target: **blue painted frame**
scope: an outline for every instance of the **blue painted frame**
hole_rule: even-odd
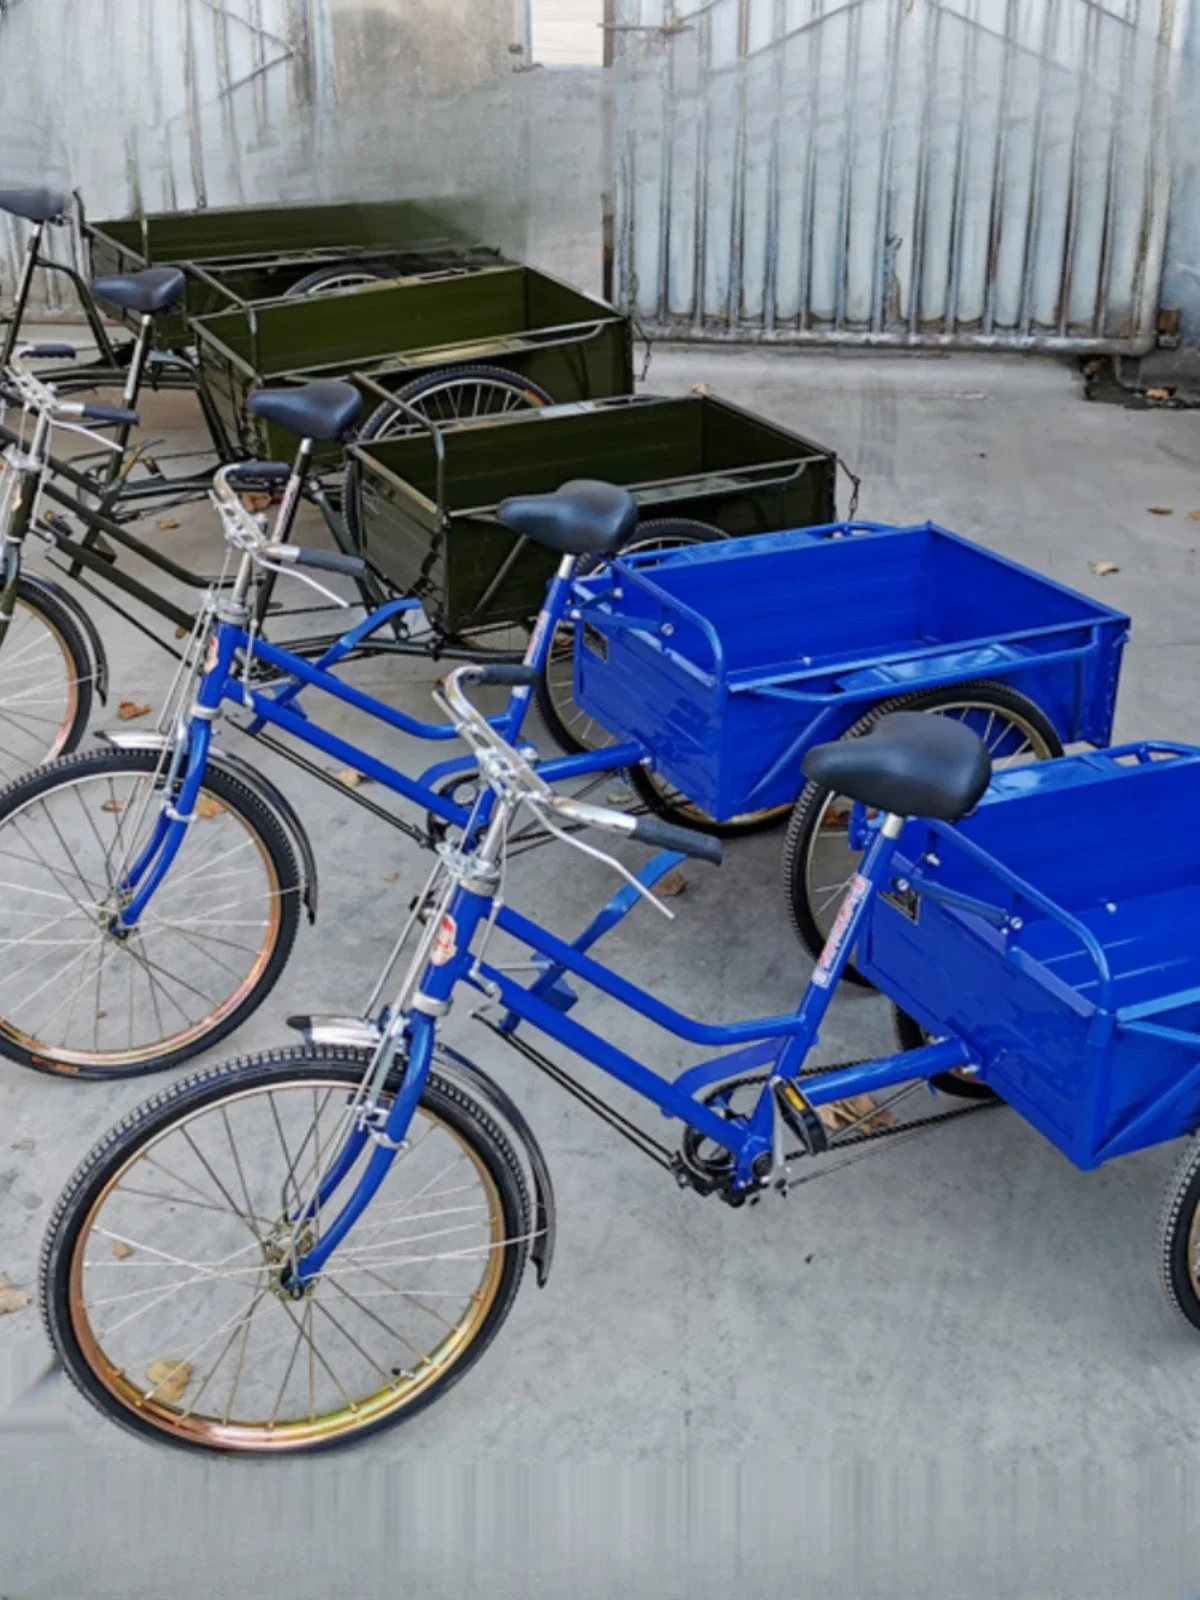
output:
[[[592,958],[587,951],[633,907],[637,892],[624,888],[572,944],[504,904],[494,916],[495,926],[517,939],[547,964],[528,986],[481,960],[473,950],[476,933],[493,920],[493,896],[457,888],[446,913],[453,924],[454,954],[443,964],[428,963],[418,991],[421,1001],[404,1018],[404,1076],[380,1139],[341,1211],[329,1219],[331,1201],[372,1140],[366,1129],[353,1130],[321,1187],[318,1203],[326,1220],[322,1240],[296,1264],[297,1287],[316,1278],[377,1192],[406,1136],[432,1066],[438,1026],[435,1016],[445,1010],[459,985],[467,985],[508,1008],[501,1030],[511,1033],[523,1021],[630,1088],[660,1110],[733,1154],[735,1190],[751,1189],[758,1181],[757,1164],[775,1149],[777,1085],[786,1084],[810,1107],[980,1063],[965,1044],[956,1039],[834,1070],[802,1085],[799,1077],[878,888],[886,881],[897,838],[882,830],[874,837],[851,895],[795,1012],[731,1024],[706,1025],[682,1014]],[[558,987],[569,972],[676,1037],[701,1046],[741,1048],[690,1069],[671,1081],[566,1015],[574,997]],[[696,1098],[709,1085],[756,1068],[768,1070],[768,1078],[750,1115],[730,1122]],[[641,873],[641,880],[648,888],[681,858],[664,852]]]
[[[433,786],[441,777],[472,769],[470,757],[439,763],[414,779],[349,742],[313,724],[295,702],[306,688],[325,694],[410,737],[433,742],[453,742],[457,736],[453,724],[427,722],[413,718],[334,676],[331,669],[353,653],[367,637],[404,611],[418,609],[421,602],[412,599],[389,602],[345,634],[315,663],[250,633],[237,623],[219,620],[213,633],[212,664],[200,681],[195,706],[168,770],[168,788],[179,787],[173,804],[161,808],[152,834],[121,886],[128,898],[120,917],[120,926],[133,930],[176,860],[193,817],[211,752],[213,720],[226,702],[254,712],[250,733],[271,726],[341,762],[452,825],[466,828],[472,814],[439,794]],[[556,758],[539,765],[540,772],[549,784],[630,766],[645,756],[640,745],[622,744],[586,754]],[[526,664],[540,671],[571,596],[571,581],[559,574],[549,584],[545,605],[532,635]],[[490,720],[507,742],[518,741],[532,700],[532,689],[524,684],[513,689],[506,712]],[[260,662],[288,676],[289,681],[268,694],[248,687],[243,673],[233,671],[239,654],[245,663]],[[476,828],[485,825],[492,811],[490,794],[475,814]]]

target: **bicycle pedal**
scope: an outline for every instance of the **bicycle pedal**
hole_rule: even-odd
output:
[[[815,1155],[829,1149],[828,1135],[823,1121],[794,1082],[790,1080],[784,1080],[777,1084],[775,1090],[776,1102],[785,1123],[795,1137],[799,1139],[808,1154]]]

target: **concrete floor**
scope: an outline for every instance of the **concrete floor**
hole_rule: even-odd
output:
[[[0,1319],[0,1375],[9,1364],[7,1436],[0,1440],[0,1594],[55,1597],[159,1594],[164,1549],[177,1594],[348,1594],[329,1551],[285,1585],[254,1519],[271,1506],[280,1539],[314,1526],[312,1505],[346,1504],[369,1525],[374,1503],[361,1469],[394,1463],[403,1523],[423,1529],[398,1566],[425,1593],[561,1593],[566,1581],[581,1594],[715,1595],[753,1576],[758,1592],[781,1592],[785,1573],[818,1573],[828,1595],[1184,1594],[1186,1568],[1167,1535],[1143,1549],[1123,1495],[1103,1539],[1081,1537],[1098,1502],[1075,1502],[1018,1552],[991,1521],[1021,1472],[1169,1471],[1193,1458],[1200,1436],[1200,1341],[1166,1310],[1155,1281],[1155,1214],[1176,1150],[1160,1147],[1085,1177],[1007,1110],[881,1152],[844,1173],[740,1213],[685,1193],[468,1019],[463,1010],[449,1036],[515,1094],[545,1146],[558,1188],[561,1243],[548,1288],[528,1282],[496,1346],[450,1397],[408,1426],[321,1467],[242,1467],[165,1459],[99,1423],[55,1381],[17,1400],[45,1356],[35,1310]],[[837,448],[863,480],[861,514],[886,521],[931,518],[1133,614],[1116,734],[1200,740],[1198,578],[1200,433],[1195,415],[1088,406],[1069,367],[1024,358],[833,356],[660,349],[647,387],[680,393],[697,381]],[[693,865],[673,930],[634,916],[609,947],[616,965],[687,1009],[727,1019],[791,1006],[809,969],[786,923],[777,834],[733,844],[721,872]],[[216,1059],[287,1041],[281,1020],[293,1008],[352,1010],[364,993],[425,862],[411,846],[328,790],[277,762],[270,764],[312,830],[323,871],[321,920],[302,931],[288,971],[266,1007]],[[40,1237],[59,1187],[98,1135],[158,1085],[66,1085],[0,1064],[0,1271],[32,1289]],[[507,1542],[499,1530],[466,1569],[447,1553],[464,1466],[496,1478],[518,1465],[548,1476],[575,1544]],[[521,861],[518,904],[547,897],[565,928],[608,894],[609,875],[549,848]],[[840,995],[821,1045],[824,1060],[858,1059],[887,1045],[889,1012],[878,996]],[[161,703],[168,660],[97,610],[114,668],[112,697]],[[875,1563],[858,1481],[831,1490],[856,1462],[899,1475],[901,1500],[876,1482],[867,1497],[907,1554]],[[363,666],[357,679],[420,712],[436,670],[392,663]],[[217,548],[205,516],[190,512],[180,530],[155,535],[204,564]],[[780,1472],[760,1494],[705,1474],[735,1466]],[[184,1506],[202,1503],[225,1531],[217,1543],[195,1544]],[[629,1468],[618,1494],[587,1488],[580,1470]],[[627,1017],[595,1007],[616,1043],[635,1044]],[[177,399],[150,422],[182,431],[188,420]],[[1153,1514],[1172,1530],[1184,1499],[1156,1499]],[[944,1479],[913,1482],[916,1462],[941,1463]],[[684,1059],[671,1046],[648,1058],[667,1070]],[[1088,568],[1104,557],[1121,570],[1100,580]],[[57,1487],[80,1485],[68,1519]],[[424,751],[388,751],[419,771]],[[670,1552],[691,1548],[691,1576]],[[376,1552],[358,1575],[388,1569]],[[157,1536],[131,1539],[148,1515]]]

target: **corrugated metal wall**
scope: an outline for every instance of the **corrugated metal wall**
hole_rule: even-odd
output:
[[[669,0],[610,0],[615,12],[614,162],[619,296],[649,330],[681,336],[868,344],[1143,350],[1153,343],[1169,197],[1168,128],[1185,0],[716,0],[681,13]]]
[[[0,181],[79,189],[92,216],[312,198],[367,198],[396,193],[398,183],[421,184],[400,157],[413,134],[418,109],[511,72],[527,45],[528,0],[85,0],[11,0],[0,11]],[[26,237],[21,226],[0,215],[0,283],[13,283]],[[78,250],[78,242],[57,229],[51,243],[60,254]],[[53,277],[42,287],[51,296],[71,295]],[[370,148],[370,159],[356,160],[356,150]]]

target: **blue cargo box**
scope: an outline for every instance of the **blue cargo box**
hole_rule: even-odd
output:
[[[861,971],[934,1035],[951,1033],[969,1042],[983,1059],[985,1080],[1081,1168],[1193,1131],[1200,1123],[1200,832],[1200,750],[1160,743],[1093,752],[997,773],[978,811],[958,825],[912,822],[899,842],[890,892],[877,901],[858,945]]]
[[[1129,618],[932,524],[897,529],[876,524],[838,524],[697,546],[668,555],[632,556],[581,582],[575,693],[578,704],[615,734],[644,744],[657,771],[718,820],[791,802],[802,787],[800,760],[811,745],[840,737],[870,706],[898,695],[985,678],[1000,679],[1035,700],[1065,742],[1109,743]]]

